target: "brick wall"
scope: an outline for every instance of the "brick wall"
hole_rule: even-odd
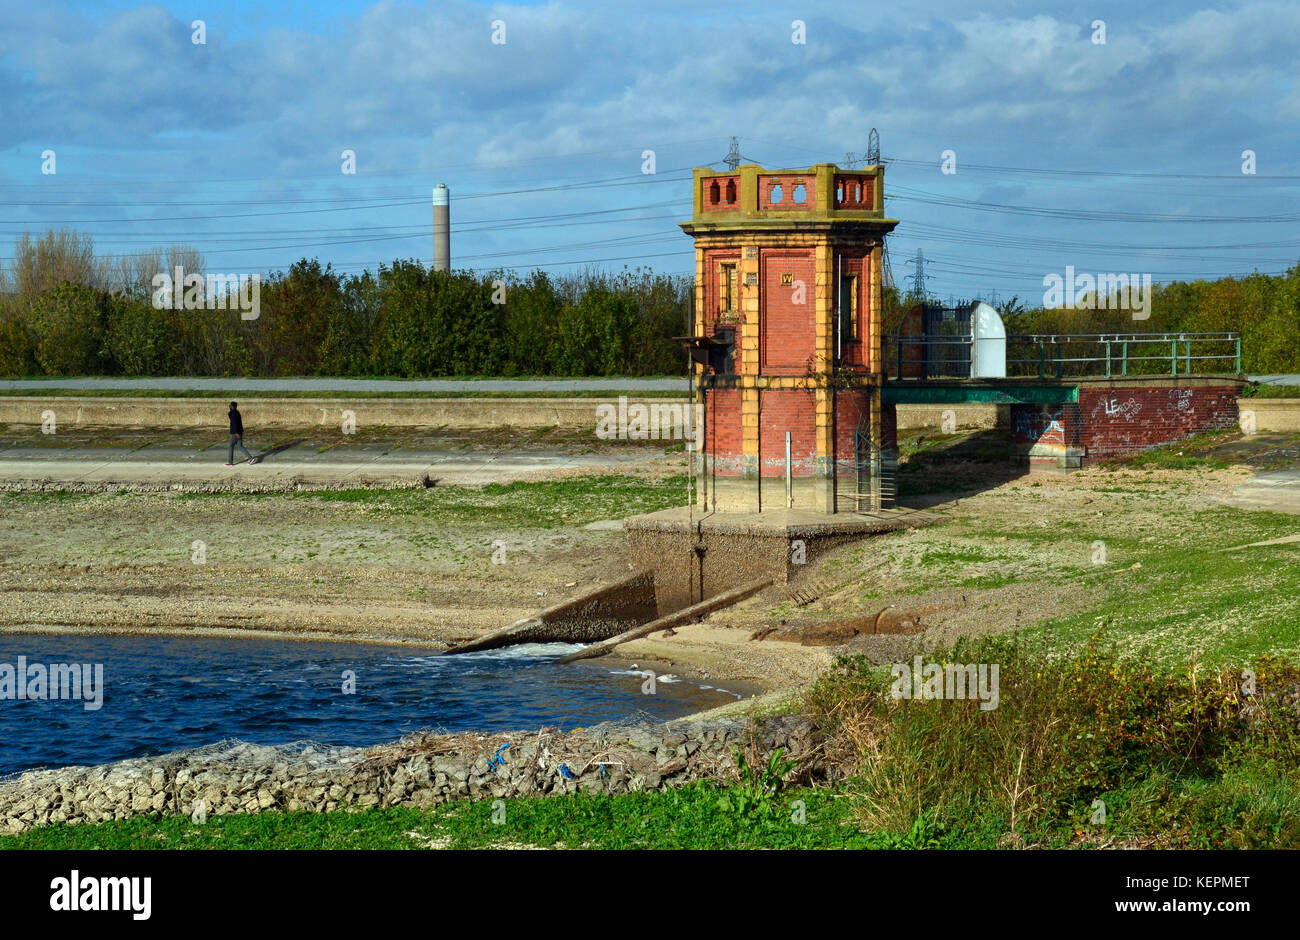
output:
[[[815,398],[813,391],[794,389],[765,390],[761,393],[759,423],[761,472],[763,477],[783,477],[785,472],[785,432],[791,432],[792,477],[813,477],[816,461]]]
[[[742,432],[740,391],[736,389],[715,389],[708,392],[705,401],[705,416],[706,430],[703,452],[718,474],[728,476],[740,476],[742,471]]]
[[[841,390],[835,392],[835,454],[838,466],[837,475],[842,475],[848,472],[845,465],[850,465],[856,460],[855,433],[859,428],[865,433],[870,434],[870,393],[863,389]]]
[[[782,251],[764,251],[761,260],[762,272],[760,276],[761,330],[760,351],[762,372],[766,374],[802,374],[807,371],[815,351],[816,336],[815,315],[816,306],[814,257],[811,250],[786,250]],[[784,275],[792,283],[782,284]]]
[[[898,448],[897,437],[898,426],[897,405],[890,403],[883,403],[881,409],[881,425],[882,451],[896,454]]]
[[[1038,445],[1062,447],[1079,447],[1080,431],[1078,404],[1035,405],[1016,404],[1011,406],[1011,420],[1012,440],[1017,446],[1028,447]]]
[[[1012,439],[1019,446],[1084,447],[1084,464],[1137,452],[1204,431],[1235,426],[1238,419],[1236,404],[1238,392],[1237,385],[1174,387],[1080,387],[1078,403],[1055,405],[1011,405]]]
[[[860,211],[871,211],[874,207],[874,179],[869,177],[842,175],[837,174],[834,178],[835,193],[834,204],[837,209]]]
[[[730,177],[717,177],[701,180],[700,184],[702,188],[702,206],[705,211],[734,211],[740,208],[740,177],[735,175]]]
[[[772,209],[796,211],[809,210],[814,206],[816,199],[816,176],[809,174],[772,174],[760,176],[758,182],[758,200],[760,209]],[[803,185],[805,191],[803,201],[796,202],[794,197],[796,188]],[[780,187],[781,202],[774,202],[772,198],[775,187]]]
[[[1078,408],[1081,420],[1080,443],[1086,448],[1085,463],[1140,451],[1157,444],[1178,440],[1199,432],[1236,426],[1238,418],[1236,403],[1239,392],[1237,385],[1181,387],[1080,389]]]

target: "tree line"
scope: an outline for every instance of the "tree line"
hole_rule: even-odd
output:
[[[539,270],[525,276],[504,273],[435,272],[414,260],[396,260],[372,272],[344,275],[307,258],[261,279],[258,318],[244,320],[239,310],[179,309],[156,304],[154,277],[163,272],[205,273],[204,258],[183,245],[115,258],[98,257],[89,236],[65,229],[17,239],[12,265],[0,268],[0,375],[253,376],[584,376],[684,374],[686,359],[678,337],[691,332],[692,279],[639,269],[612,273],[595,269],[556,277]],[[1148,318],[1138,321],[1125,309],[1054,309],[1028,306],[1017,297],[998,305],[1010,333],[1240,332],[1243,367],[1250,373],[1300,373],[1300,266],[1280,274],[1153,284]],[[888,335],[919,298],[886,289],[883,325]]]
[[[303,259],[260,280],[257,318],[245,318],[238,309],[177,309],[159,298],[153,278],[181,267],[186,274],[205,274],[204,261],[197,251],[179,246],[114,260],[96,258],[90,238],[67,230],[19,238],[12,267],[0,273],[0,375],[253,376],[380,376],[410,378],[463,375],[506,376],[660,375],[685,373],[685,352],[677,338],[688,332],[692,280],[641,269],[612,273],[595,269],[556,277],[537,269],[529,275],[434,271],[415,260],[397,260],[375,271],[346,276],[315,260]]]
[[[1113,296],[1099,300],[1089,295],[1082,309],[1028,305],[1018,297],[995,304],[1010,335],[1179,333],[1240,333],[1242,348],[1242,371],[1253,374],[1300,373],[1300,263],[1280,275],[1254,273],[1245,277],[1171,282],[1151,285],[1150,308],[1145,319],[1134,319],[1133,312]],[[913,293],[901,294],[887,289],[885,297],[885,331],[892,336],[905,314],[923,299]],[[1231,360],[1196,364],[1195,372],[1231,372],[1234,366]],[[1167,355],[1167,347],[1131,345],[1131,355]],[[1098,355],[1098,350],[1085,345],[1063,350],[1062,355]],[[1231,344],[1223,343],[1215,347],[1193,344],[1193,355],[1212,348],[1230,351]],[[1168,368],[1167,357],[1162,368],[1152,364],[1132,367],[1144,373]],[[1009,343],[1009,355],[1023,355],[1025,344]],[[963,308],[970,300],[946,304]]]

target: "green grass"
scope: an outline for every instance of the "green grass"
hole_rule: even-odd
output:
[[[448,525],[530,527],[545,529],[581,526],[591,522],[655,511],[686,503],[685,475],[654,481],[623,475],[602,475],[543,481],[523,481],[479,486],[443,485],[417,489],[352,489],[238,494],[226,493],[115,494],[116,498],[153,500],[164,499],[198,502],[217,501],[264,511],[281,501],[322,504],[351,504],[364,511],[392,516],[395,521],[413,516],[432,517]],[[50,491],[0,494],[0,506],[6,501],[36,505],[103,498],[103,494]]]
[[[1300,398],[1300,385],[1283,385],[1250,383],[1243,389],[1243,398],[1262,398],[1266,399],[1287,398]]]
[[[1234,429],[1201,433],[1172,443],[1159,446],[1129,457],[1106,461],[1106,466],[1119,467],[1157,469],[1223,469],[1234,465],[1236,460],[1213,453],[1214,446],[1240,438],[1240,432]]]
[[[1107,564],[1080,568],[1080,580],[1098,585],[1097,601],[1079,612],[1035,624],[1026,633],[1047,638],[1060,650],[1080,649],[1100,624],[1129,656],[1148,659],[1169,669],[1183,668],[1194,657],[1214,666],[1238,663],[1257,655],[1273,655],[1294,660],[1300,655],[1300,545],[1292,543],[1222,550],[1295,534],[1295,518],[1283,514],[1223,508],[1199,512],[1184,520],[1176,538],[1141,543],[1135,535],[1098,529],[1097,537],[1107,543]]]
[[[883,837],[861,833],[852,823],[852,806],[843,793],[829,789],[791,789],[780,794],[769,813],[742,813],[719,805],[726,791],[704,782],[673,791],[527,798],[503,801],[462,801],[426,810],[397,808],[323,814],[270,812],[254,816],[211,816],[201,825],[185,817],[139,818],[92,825],[54,825],[0,838],[0,849],[358,849],[487,848],[503,845],[606,849],[863,848],[885,845]]]

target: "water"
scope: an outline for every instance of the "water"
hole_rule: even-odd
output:
[[[536,644],[452,657],[379,645],[214,638],[74,637],[59,635],[0,635],[0,775],[37,767],[102,763],[209,744],[232,737],[266,745],[308,739],[331,745],[368,745],[389,741],[418,730],[511,730],[555,726],[567,729],[608,720],[665,720],[735,700],[739,696],[692,681],[657,682],[655,694],[642,694],[643,677],[597,662],[559,666],[554,660],[580,647],[567,644]],[[32,664],[103,664],[103,701],[99,710],[87,710],[82,700],[14,700],[4,689],[6,665],[15,668],[25,655],[30,677]],[[342,694],[345,669],[355,672],[355,694]]]

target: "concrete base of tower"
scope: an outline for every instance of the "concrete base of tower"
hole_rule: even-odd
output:
[[[828,513],[803,509],[701,514],[701,510],[681,507],[628,518],[623,522],[628,535],[628,561],[635,567],[653,570],[656,603],[661,616],[766,575],[779,584],[789,583],[805,566],[833,548],[877,534],[928,524],[940,518],[932,513],[894,509],[868,513]]]
[[[837,478],[819,477],[793,478],[788,492],[784,479],[764,477],[761,481],[756,477],[706,477],[698,483],[697,510],[731,513],[768,513],[792,510],[826,514],[848,514],[881,510],[892,505],[893,495],[892,473],[874,484],[870,478],[862,479],[851,469]]]
[[[1023,447],[1015,448],[1013,455],[1013,464],[1022,469],[1037,472],[1066,474],[1082,468],[1086,453],[1085,448],[1048,444],[1037,444],[1027,448]]]
[[[793,477],[788,492],[784,478],[750,476],[706,476],[700,486],[699,510],[732,513],[764,513],[791,510],[807,511],[816,513],[834,511],[834,487],[832,481],[816,477]]]

